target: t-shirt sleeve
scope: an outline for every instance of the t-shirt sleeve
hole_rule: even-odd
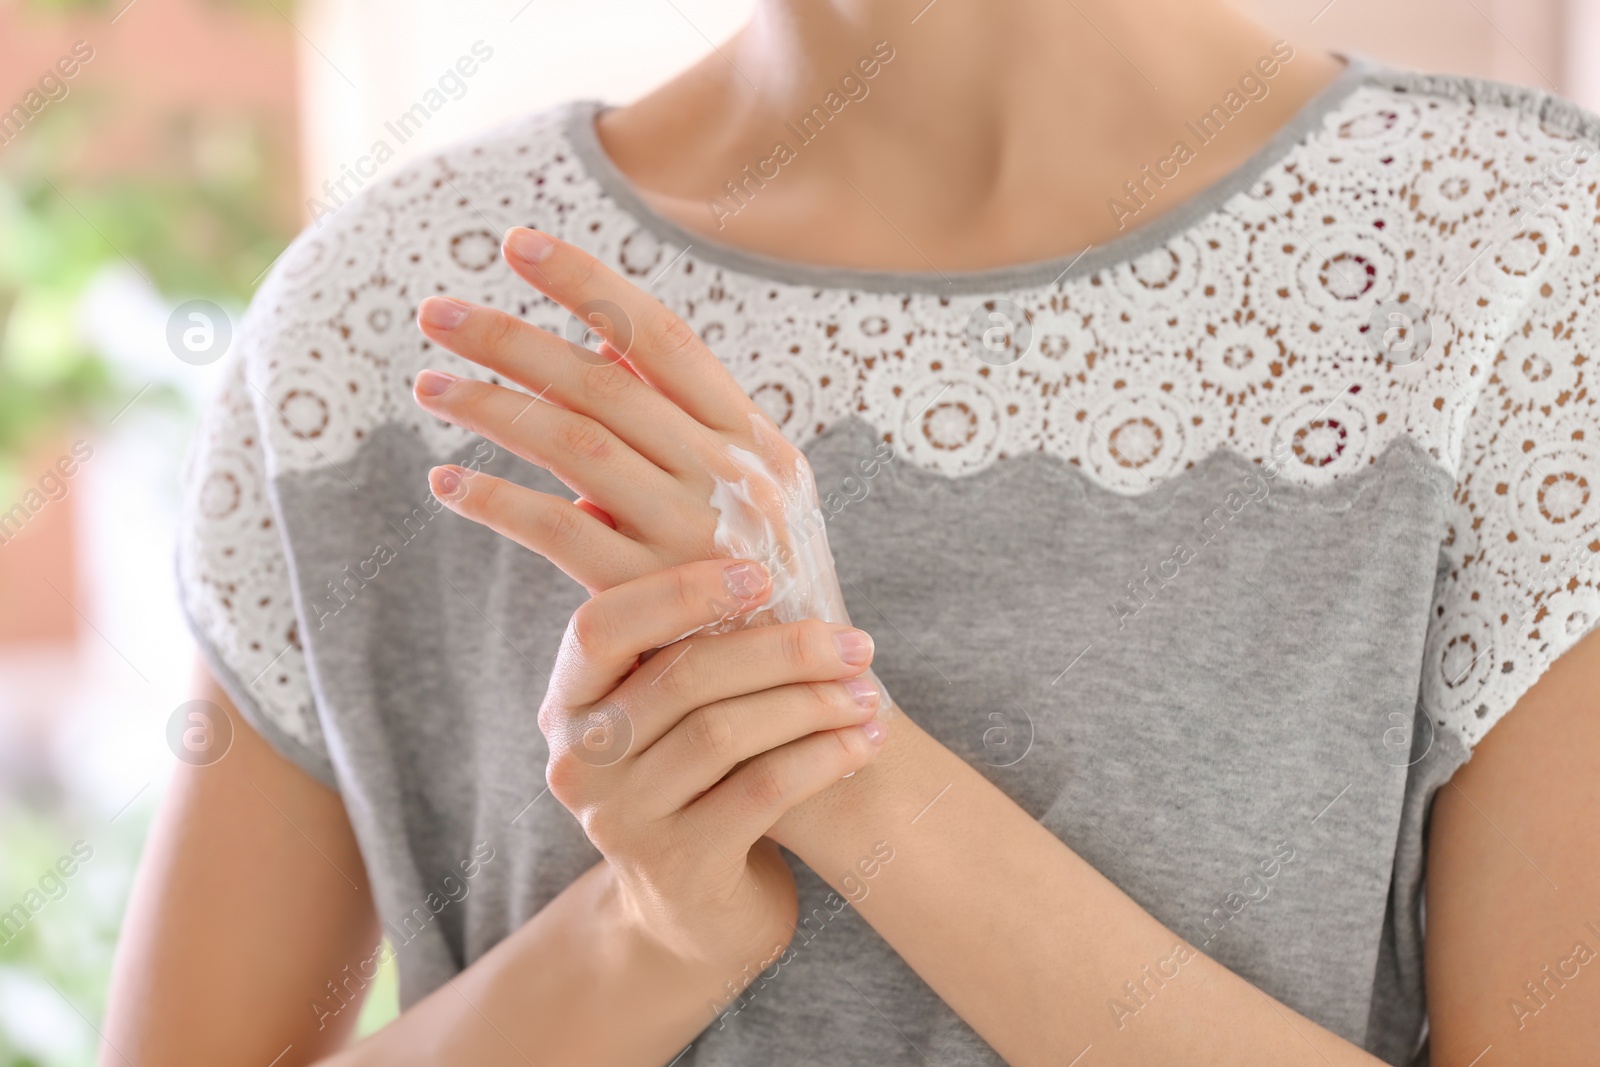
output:
[[[1530,279],[1523,311],[1490,366],[1482,368],[1464,428],[1450,526],[1442,548],[1449,564],[1436,583],[1421,690],[1424,709],[1439,727],[1456,731],[1469,749],[1531,688],[1546,669],[1600,622],[1600,384],[1595,360],[1600,354],[1600,262],[1597,245],[1596,165],[1588,167],[1517,239],[1549,242],[1540,276]]]
[[[325,784],[338,788],[319,721],[298,626],[287,556],[270,495],[264,443],[240,345],[234,348],[219,391],[208,401],[185,465],[177,540],[177,576],[180,599],[191,630],[213,674],[245,717],[277,750]]]

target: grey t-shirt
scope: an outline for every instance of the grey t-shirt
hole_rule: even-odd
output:
[[[1268,144],[1207,192],[1166,211],[1161,185],[1265,91],[1223,89],[1187,135],[1190,151],[1152,162],[1106,205],[1128,232],[1080,255],[991,271],[898,273],[805,266],[746,253],[677,226],[645,206],[598,146],[594,102],[571,104],[460,143],[371,186],[303,234],[262,285],[191,458],[179,568],[185,607],[213,667],[253,726],[346,800],[410,1004],[482,955],[598,859],[575,820],[544,791],[545,747],[534,718],[561,633],[583,592],[539,557],[441,508],[425,487],[430,465],[460,461],[547,491],[565,491],[548,474],[416,409],[409,384],[422,366],[487,373],[427,344],[412,324],[420,298],[450,292],[564,331],[571,317],[513,277],[496,254],[505,228],[530,224],[581,244],[682,314],[812,462],[849,611],[878,641],[877,671],[910,714],[1186,941],[1321,1024],[1394,1064],[1425,1062],[1421,885],[1430,798],[1548,665],[1600,619],[1594,552],[1600,519],[1600,440],[1589,374],[1597,339],[1595,117],[1544,94],[1480,81],[1396,72],[1359,59]],[[796,861],[803,919],[791,952],[712,1023],[677,1063],[997,1064],[998,1058],[841,898]],[[1128,977],[1095,1007],[1127,1028],[1159,1024],[1162,983],[1185,980],[1174,963]],[[308,1013],[335,1014],[371,968],[365,963],[305,993]],[[782,167],[763,160],[712,216],[760,196]]]

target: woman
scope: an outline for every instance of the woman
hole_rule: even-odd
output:
[[[1597,943],[1600,807],[1587,777],[1600,750],[1594,549],[1600,479],[1588,359],[1596,335],[1595,118],[1536,91],[1402,73],[1282,42],[1218,2],[763,3],[745,29],[688,72],[625,109],[579,102],[465,142],[374,187],[297,241],[254,301],[232,385],[216,402],[195,459],[179,575],[223,706],[242,713],[226,758],[181,772],[165,802],[125,930],[103,1062],[681,1064],[1580,1063],[1600,1039],[1600,981],[1579,981]],[[386,951],[397,959],[404,1013],[382,1033],[344,1047],[366,985]]]

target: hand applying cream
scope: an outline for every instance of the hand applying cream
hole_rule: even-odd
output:
[[[715,476],[709,505],[718,513],[713,542],[720,555],[763,562],[772,577],[772,593],[766,605],[757,612],[720,625],[726,629],[742,628],[765,615],[780,623],[811,619],[850,624],[827,538],[824,518],[809,465],[787,442],[772,423],[756,413],[750,418],[756,451],[728,443],[724,450],[739,474],[737,481]],[[869,671],[866,675],[880,688],[879,718],[889,718],[893,702],[881,682]],[[787,460],[773,458],[787,454],[794,458]]]

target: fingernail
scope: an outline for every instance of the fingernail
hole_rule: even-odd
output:
[[[878,689],[873,683],[865,679],[847,679],[843,684],[852,697],[862,708],[869,709],[875,707],[878,699]]]
[[[739,562],[725,569],[723,573],[723,579],[728,592],[738,600],[746,601],[756,598],[765,588],[769,579],[766,570],[761,564],[750,562]]]
[[[525,228],[515,228],[508,234],[507,245],[518,258],[529,263],[538,263],[543,261],[554,251],[555,245],[547,236],[536,230]]]
[[[457,499],[462,495],[465,471],[461,468],[453,466],[434,467],[430,472],[430,485],[436,498],[443,502]]]
[[[456,328],[464,322],[470,313],[470,306],[460,301],[446,297],[430,297],[422,302],[419,311],[420,318],[424,324],[435,328],[447,330]]]
[[[424,369],[417,374],[414,385],[414,389],[419,395],[431,397],[440,395],[461,379],[453,374],[431,369]]]
[[[875,746],[880,745],[887,739],[888,729],[882,722],[874,720],[863,724],[861,728],[870,743]]]
[[[852,666],[864,666],[871,661],[874,646],[871,637],[863,631],[849,630],[836,634],[835,640],[839,655],[846,664]]]

